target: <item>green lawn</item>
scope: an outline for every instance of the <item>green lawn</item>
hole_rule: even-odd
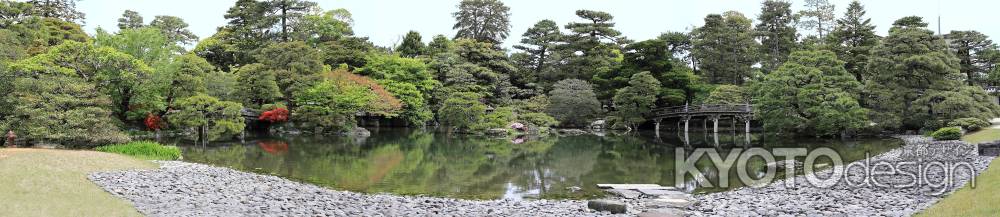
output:
[[[917,216],[996,216],[1000,211],[1000,178],[1000,161],[994,160],[986,171],[976,178],[976,187],[974,190],[967,185],[953,194],[943,199]],[[976,143],[1000,140],[1000,129],[988,128],[963,136],[962,140],[974,144]]]
[[[1000,129],[987,128],[966,135],[962,137],[962,140],[970,143],[975,144],[983,142],[987,142],[996,140],[1000,140]]]
[[[87,179],[86,175],[90,172],[141,168],[156,168],[155,163],[121,155],[90,151],[31,149],[0,149],[0,204],[0,216],[141,216],[131,204],[108,193]]]

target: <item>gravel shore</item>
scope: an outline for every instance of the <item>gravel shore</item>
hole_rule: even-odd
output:
[[[485,201],[384,194],[367,194],[335,190],[292,181],[279,177],[255,174],[200,164],[172,161],[160,161],[161,169],[92,173],[88,178],[107,191],[132,202],[139,211],[149,216],[603,216],[612,214],[588,209],[586,201],[566,200],[528,200],[524,201],[490,200]],[[978,156],[975,145],[959,141],[933,141],[923,136],[899,136],[906,143],[902,147],[866,159],[871,166],[883,163],[897,165],[901,162],[916,163],[895,167],[898,173],[866,176],[862,167],[835,167],[807,175],[800,175],[791,180],[779,180],[761,187],[746,187],[731,191],[693,196],[696,203],[685,211],[692,216],[909,216],[926,208],[965,184],[972,176],[985,170],[993,157]],[[818,187],[808,182],[806,176],[828,178],[835,171],[846,171],[840,182],[828,187]],[[954,171],[954,177],[944,177],[949,172],[938,166],[929,166],[930,162],[953,163],[967,163],[972,171],[965,167]],[[649,207],[640,200],[623,200],[629,205],[629,215],[638,214]],[[893,186],[914,181],[914,176],[901,173],[923,171],[924,183],[906,187]],[[938,186],[927,184],[940,182],[953,179],[954,183]],[[886,167],[873,167],[875,172],[885,172]],[[874,186],[873,181],[890,186]],[[865,177],[872,178],[866,185]]]
[[[848,167],[841,181],[829,187],[817,187],[806,181],[805,175],[797,176],[793,182],[789,180],[777,181],[762,187],[754,188],[747,187],[731,191],[695,196],[698,203],[687,211],[693,216],[873,216],[909,216],[932,205],[946,195],[963,186],[972,176],[968,167],[959,167],[955,170],[952,185],[932,186],[925,183],[907,187],[897,186],[912,181],[914,177],[900,173],[869,176],[885,185],[864,184],[864,168]],[[899,136],[906,142],[904,146],[868,159],[871,165],[875,165],[879,162],[894,164],[901,162],[915,162],[919,165],[926,165],[922,169],[914,165],[897,167],[897,171],[905,171],[916,174],[916,171],[925,171],[927,183],[940,183],[945,180],[946,171],[937,166],[926,166],[929,162],[956,163],[968,163],[977,175],[986,169],[993,157],[978,156],[975,145],[959,141],[933,141],[923,136]],[[825,178],[842,166],[811,174],[810,176]],[[876,171],[888,171],[886,167],[874,167]]]
[[[604,212],[596,212],[587,208],[586,201],[560,200],[528,200],[524,201],[494,200],[483,201],[413,196],[403,196],[384,194],[366,194],[333,190],[309,184],[305,184],[273,176],[261,175],[206,165],[174,161],[162,161],[160,169],[92,173],[88,178],[114,195],[127,199],[142,213],[148,216],[603,216],[612,214]]]

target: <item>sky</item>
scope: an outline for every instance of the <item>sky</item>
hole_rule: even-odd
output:
[[[637,41],[654,38],[664,32],[673,31],[687,32],[694,27],[702,25],[705,15],[733,10],[738,11],[751,18],[757,18],[762,0],[502,0],[511,10],[511,32],[503,46],[509,48],[518,43],[523,33],[535,23],[544,19],[550,19],[561,25],[580,20],[575,14],[577,9],[603,10],[614,16],[615,28],[629,38]],[[433,35],[442,34],[452,37],[456,31],[451,29],[454,19],[451,14],[457,10],[458,0],[314,0],[325,10],[344,8],[351,12],[355,22],[353,27],[356,35],[369,37],[370,41],[381,46],[391,46],[399,43],[404,35],[411,30],[420,32],[425,42],[430,41]],[[936,32],[938,14],[942,17],[941,28],[945,33],[954,30],[976,30],[991,36],[1000,36],[1000,25],[992,25],[1000,16],[995,10],[1000,2],[985,0],[861,0],[879,35],[885,35],[892,22],[899,18],[912,15],[921,16]],[[223,16],[236,0],[82,0],[77,4],[78,9],[86,14],[84,29],[92,35],[97,27],[112,31],[117,30],[117,20],[124,10],[130,9],[140,13],[148,24],[156,15],[170,15],[180,17],[190,24],[189,29],[203,39],[215,33],[217,27],[224,25],[226,21]],[[836,16],[841,17],[851,0],[830,0],[836,7]],[[805,0],[791,0],[794,12],[802,9]]]

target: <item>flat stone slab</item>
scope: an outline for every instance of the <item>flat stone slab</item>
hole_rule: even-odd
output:
[[[674,198],[659,198],[655,199],[650,199],[645,201],[646,206],[649,208],[687,208],[695,203],[690,200],[686,199]]]
[[[685,212],[679,209],[671,208],[662,208],[660,209],[652,209],[638,214],[639,217],[679,217],[686,216]]]
[[[639,191],[623,189],[605,189],[605,191],[617,196],[628,199],[635,199],[640,197],[643,193],[639,192]]]
[[[597,184],[598,188],[605,189],[655,189],[668,190],[672,190],[676,189],[676,188],[668,186],[661,186],[657,184]]]
[[[668,195],[688,195],[687,193],[675,190],[655,189],[639,189],[635,190],[645,195],[653,196]]]

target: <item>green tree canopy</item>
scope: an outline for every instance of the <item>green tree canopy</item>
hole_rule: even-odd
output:
[[[864,72],[874,46],[879,43],[879,37],[874,33],[875,26],[870,23],[870,19],[864,17],[866,12],[860,2],[856,1],[852,1],[845,13],[843,18],[837,20],[837,24],[826,39],[828,44],[835,53],[837,53],[839,59],[845,61],[845,69],[852,73],[858,81],[864,81]]]
[[[441,107],[438,111],[439,117],[439,121],[450,129],[462,131],[470,129],[474,125],[478,124],[484,117],[487,107],[480,101],[480,97],[478,94],[470,92],[455,92],[448,96],[443,102]]]
[[[820,50],[821,51],[797,51],[790,54],[789,61],[754,85],[755,93],[754,99],[757,118],[763,122],[765,128],[770,132],[825,136],[849,134],[863,128],[868,122],[868,109],[862,108],[857,100],[860,84],[843,67],[843,61],[838,60],[833,52]]]
[[[890,129],[914,129],[925,125],[928,120],[926,116],[913,115],[914,107],[922,107],[917,102],[927,102],[921,98],[936,96],[940,91],[952,91],[962,85],[963,76],[960,71],[960,67],[958,59],[947,51],[947,46],[942,38],[935,36],[932,31],[925,28],[927,24],[918,17],[911,16],[902,18],[896,21],[886,37],[874,49],[868,64],[868,73],[866,74],[865,89],[867,97],[862,100],[874,112],[872,120],[881,128]]]
[[[589,121],[598,116],[602,111],[600,102],[599,102],[591,84],[585,81],[577,79],[568,79],[557,82],[553,87],[553,90],[549,92],[549,96],[550,104],[546,112],[550,115],[554,117],[565,126],[584,126],[590,123]]]
[[[613,99],[615,111],[615,115],[619,121],[633,129],[637,129],[638,124],[642,123],[645,119],[644,115],[648,113],[655,105],[661,84],[659,81],[648,72],[641,72],[631,76],[628,86],[617,91]]]
[[[750,74],[756,59],[756,50],[759,46],[753,37],[750,20],[737,12],[730,11],[722,15],[716,14],[710,14],[704,19],[705,24],[693,31],[693,54],[697,60],[699,72],[710,84],[743,84]]]
[[[425,54],[426,45],[422,42],[422,38],[419,32],[413,31],[409,31],[405,36],[401,44],[397,47],[395,51],[400,55],[404,57],[416,57]]]
[[[789,2],[774,0],[769,0],[762,3],[761,13],[758,17],[759,22],[755,28],[761,47],[758,49],[760,53],[762,66],[765,71],[772,71],[784,63],[787,57],[796,47],[797,36],[796,29],[792,25],[795,19],[790,8],[792,4]]]
[[[170,42],[183,44],[187,45],[198,41],[198,37],[194,33],[187,29],[189,25],[183,19],[174,16],[158,15],[154,19],[150,24],[150,26],[160,30],[161,32]]]
[[[143,18],[138,12],[130,10],[125,10],[121,18],[118,19],[118,26],[120,30],[123,30],[137,28],[141,28],[145,26],[145,23],[143,22]]]
[[[457,21],[452,28],[457,30],[455,38],[462,38],[473,39],[482,42],[486,42],[495,45],[499,45],[508,36],[510,27],[509,12],[510,8],[505,5],[500,0],[463,0],[458,6],[459,11],[452,14]]]
[[[177,101],[175,109],[169,112],[166,117],[171,126],[195,133],[199,141],[212,141],[229,137],[235,136],[243,132],[245,126],[244,119],[241,115],[242,105],[235,102],[221,101],[216,98],[204,94],[200,94],[190,97],[181,99]]]

